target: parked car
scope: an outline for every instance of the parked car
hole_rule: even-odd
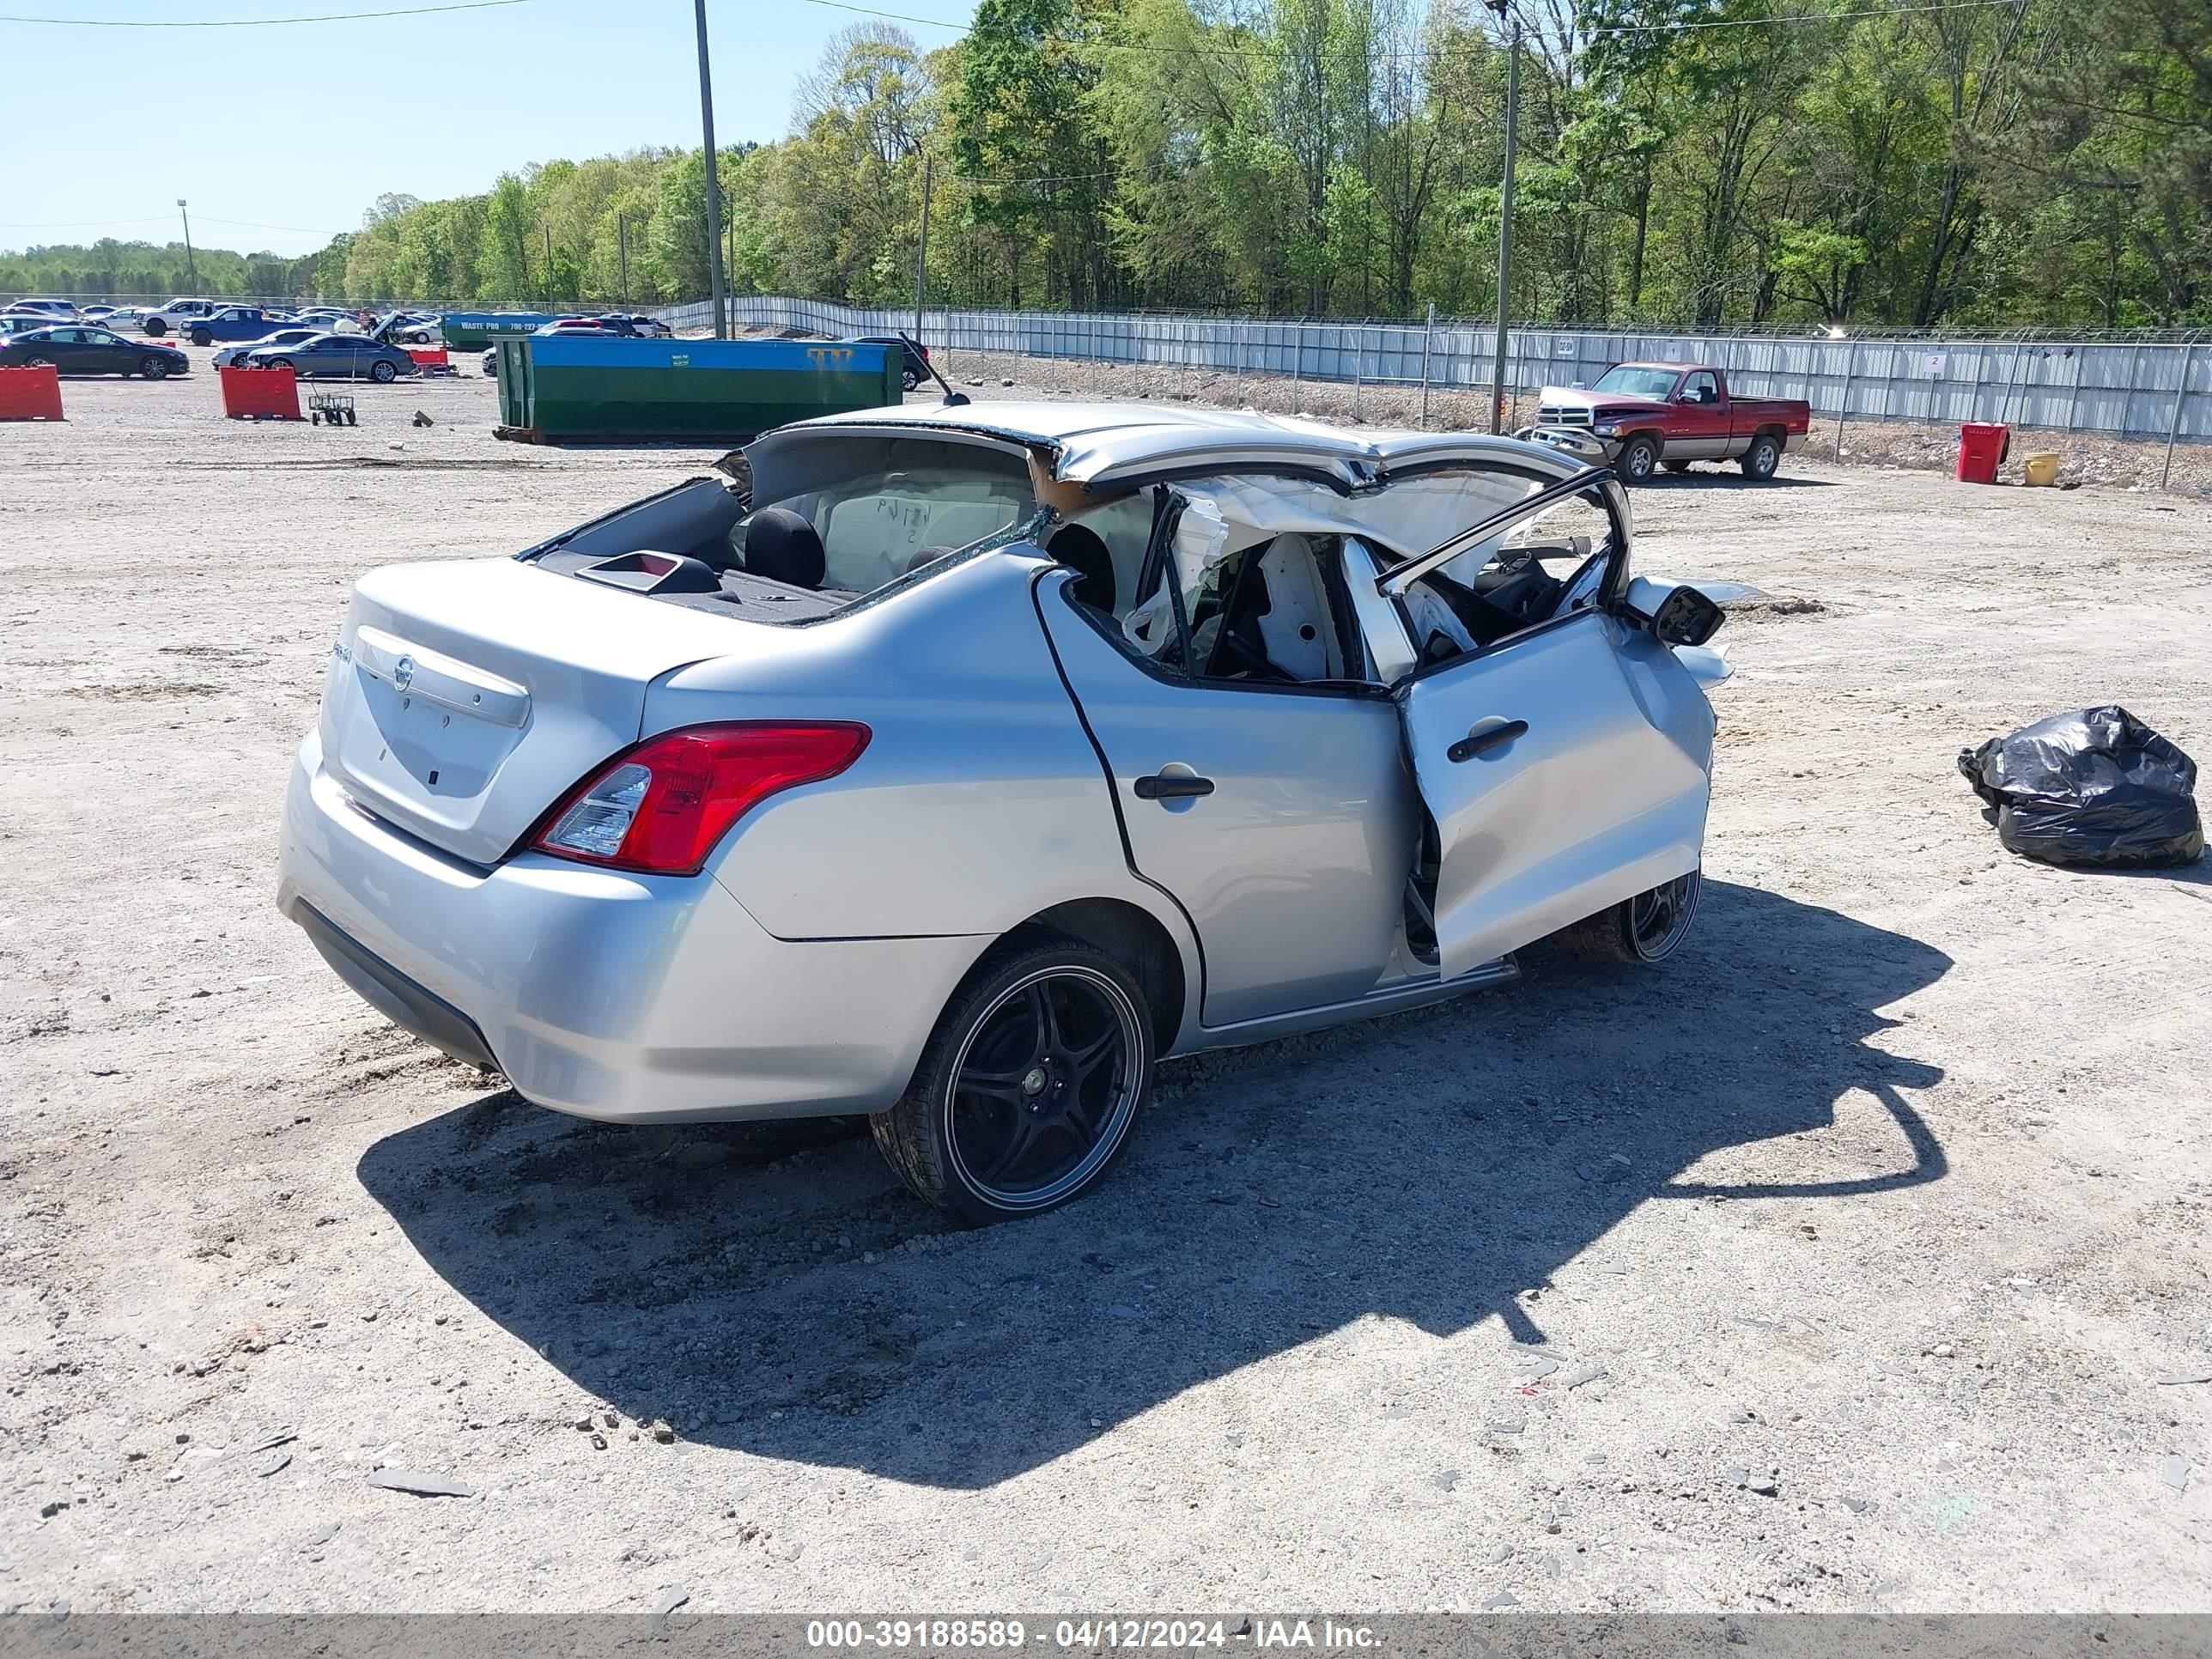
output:
[[[441,347],[444,343],[440,318],[434,313],[399,313],[390,318],[374,331],[378,337],[397,344],[429,348]]]
[[[1747,478],[1771,479],[1784,453],[1802,447],[1809,430],[1810,406],[1804,399],[1730,398],[1725,371],[1712,364],[1629,362],[1613,366],[1589,390],[1547,386],[1540,392],[1537,423],[1516,435],[1589,450],[1610,462],[1623,482],[1633,484],[1646,483],[1660,465],[1679,473],[1696,460],[1735,459]]]
[[[82,314],[73,302],[52,299],[24,299],[9,302],[0,314],[34,314],[46,317],[51,322],[81,320]]]
[[[481,361],[482,374],[488,378],[496,378],[497,372],[498,353],[497,347],[488,347],[483,354]]]
[[[220,302],[205,299],[173,299],[164,306],[143,313],[138,319],[138,326],[146,334],[158,337],[168,333],[185,331],[195,322],[207,318],[222,307]]]
[[[383,384],[418,372],[417,366],[406,349],[373,340],[365,335],[322,332],[294,344],[252,348],[237,361],[252,367],[291,367],[301,379],[320,377],[366,378]]]
[[[187,335],[193,344],[204,347],[217,343],[240,343],[260,340],[284,325],[289,319],[284,314],[252,306],[228,306],[213,311],[204,317],[193,319],[180,325],[179,331]]]
[[[117,308],[102,319],[103,325],[120,331],[143,331],[142,325],[147,308],[137,307],[125,307]]]
[[[674,337],[674,331],[665,321],[644,313],[609,313],[609,319],[627,322],[636,337],[668,338]]]
[[[0,334],[9,334],[51,328],[58,325],[55,319],[48,314],[34,312],[0,313]]]
[[[857,337],[856,343],[875,343],[900,349],[902,352],[902,384],[904,390],[913,392],[931,378],[928,349],[910,342],[900,336]]]
[[[1562,930],[1589,950],[1648,963],[1673,951],[1695,914],[1716,720],[1687,657],[1721,621],[1704,594],[1631,575],[1627,502],[1612,475],[1543,446],[1472,434],[1378,433],[1182,408],[1012,403],[879,410],[787,425],[726,465],[504,559],[443,560],[374,569],[356,584],[284,807],[277,901],[342,978],[390,1018],[555,1109],[617,1122],[683,1121],[868,1112],[886,1158],[916,1194],[971,1222],[1039,1212],[1090,1189],[1128,1140],[1161,1057],[1243,1044],[1426,1004],[1515,976],[1514,951]]]
[[[532,331],[538,336],[601,336],[630,337],[639,337],[639,331],[634,322],[627,317],[564,317],[538,327]]]
[[[117,308],[105,304],[94,304],[77,307],[78,317],[81,320],[105,325],[107,319],[114,313]]]
[[[216,351],[212,362],[217,368],[235,364],[243,365],[243,359],[254,350],[296,346],[319,337],[328,331],[318,326],[295,325],[278,329],[258,339],[225,346]]]
[[[127,377],[137,374],[155,381],[190,371],[190,357],[173,347],[126,339],[108,328],[76,325],[11,332],[0,348],[0,366],[32,367],[51,364],[61,373],[72,375],[118,374]]]

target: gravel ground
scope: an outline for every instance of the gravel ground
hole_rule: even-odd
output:
[[[1960,747],[2063,707],[2120,700],[2200,756],[2212,752],[2212,507],[2187,495],[1991,489],[1794,459],[1771,487],[1705,471],[1637,495],[1645,569],[1751,581],[1771,597],[1734,617],[1703,913],[1683,953],[1660,971],[1601,970],[1533,951],[1522,983],[1424,1013],[1168,1068],[1137,1147],[1101,1194],[1036,1223],[959,1234],[916,1206],[846,1126],[618,1130],[538,1111],[388,1027],[336,981],[270,904],[278,802],[351,577],[387,559],[501,553],[700,469],[697,452],[535,450],[495,443],[484,381],[362,390],[358,428],[226,423],[205,369],[182,383],[70,383],[66,426],[0,428],[0,1287],[7,1401],[0,1435],[0,1606],[77,1608],[648,1610],[673,1586],[700,1612],[734,1609],[2204,1609],[2212,1577],[2212,1140],[2203,1104],[2212,1062],[2212,872],[2068,874],[2003,854],[1953,766]],[[416,1497],[371,1475],[434,1474],[469,1495]]]

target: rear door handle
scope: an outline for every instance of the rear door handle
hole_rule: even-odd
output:
[[[1137,778],[1133,784],[1134,793],[1141,799],[1161,800],[1207,796],[1214,792],[1215,785],[1212,780],[1200,776],[1184,775],[1153,775]]]
[[[1520,719],[1470,732],[1468,735],[1450,746],[1447,752],[1449,761],[1463,762],[1525,734],[1529,730],[1528,722]]]

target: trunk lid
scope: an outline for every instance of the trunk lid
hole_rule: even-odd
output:
[[[655,678],[684,665],[743,650],[765,626],[688,610],[502,558],[392,566],[371,571],[357,582],[326,677],[319,728],[325,768],[363,807],[468,861],[490,865],[503,857],[543,812],[599,763],[638,739],[647,689]]]

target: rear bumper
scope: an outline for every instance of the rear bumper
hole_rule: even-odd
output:
[[[714,878],[638,877],[527,854],[489,871],[459,861],[366,814],[323,769],[318,739],[302,743],[288,790],[279,872],[278,908],[302,927],[340,978],[387,1017],[459,1059],[501,1069],[526,1099],[583,1117],[630,1122],[706,1121],[874,1111],[899,1096],[946,1000],[989,940],[974,937],[795,941],[770,936]]]

